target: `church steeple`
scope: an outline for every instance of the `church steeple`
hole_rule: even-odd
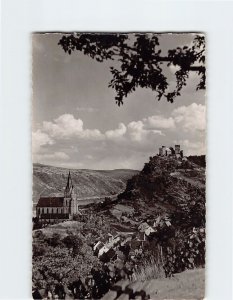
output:
[[[73,186],[71,177],[70,170],[68,175],[66,187],[64,193],[64,197],[67,198],[71,198],[73,189]]]

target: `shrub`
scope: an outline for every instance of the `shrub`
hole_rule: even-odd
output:
[[[68,284],[79,277],[84,277],[90,274],[91,268],[94,266],[98,266],[99,263],[98,258],[94,257],[90,248],[86,247],[84,255],[79,255],[71,256],[70,252],[67,248],[63,247],[54,247],[48,246],[42,256],[33,258],[33,281],[36,287],[41,288],[45,288],[48,283],[52,284],[56,284],[58,281],[62,281],[64,284]],[[39,277],[38,274],[41,275],[42,280],[38,280]]]
[[[142,262],[136,269],[134,273],[134,279],[139,281],[143,281],[153,279],[161,278],[165,276],[162,260],[158,259],[154,258],[156,257],[152,257],[149,259],[147,259]]]
[[[47,239],[46,240],[48,245],[54,247],[56,247],[60,245],[61,243],[61,238],[60,234],[56,233],[53,233],[52,237]]]
[[[45,237],[44,233],[40,230],[36,230],[33,235],[33,238],[36,239],[44,239]]]
[[[193,229],[182,233],[174,238],[174,243],[173,247],[169,246],[163,248],[164,250],[165,263],[164,266],[166,276],[170,276],[175,273],[181,272],[187,269],[192,269],[195,267],[203,267],[205,263],[205,232],[204,228],[194,228]]]
[[[40,257],[38,256],[43,256],[45,254],[46,250],[45,246],[43,245],[38,245],[34,244],[33,247],[33,258]]]

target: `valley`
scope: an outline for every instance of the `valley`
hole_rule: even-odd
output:
[[[191,161],[167,157],[153,156],[144,166],[141,172],[131,170],[109,171],[71,170],[74,186],[79,181],[75,187],[80,203],[80,214],[73,216],[72,220],[47,226],[33,231],[33,281],[36,287],[41,289],[49,279],[54,286],[60,277],[68,292],[72,294],[72,289],[68,289],[73,277],[81,276],[80,284],[84,287],[88,298],[92,292],[92,297],[100,298],[119,280],[140,281],[147,281],[152,279],[169,277],[189,269],[204,268],[205,264],[205,168]],[[40,183],[36,188],[37,193],[42,187],[46,187],[46,192],[53,191],[59,187],[59,183],[64,186],[66,169],[44,166],[34,166],[34,175]],[[90,277],[97,282],[97,278],[101,277],[104,284],[104,290],[99,286],[97,290],[89,287],[85,280]],[[81,193],[81,181],[84,185]],[[46,177],[47,185],[43,184]],[[104,186],[100,186],[105,179]],[[199,292],[203,295],[203,289]],[[89,191],[85,195],[84,191]],[[98,194],[94,196],[96,190]],[[51,263],[47,264],[48,259]]]

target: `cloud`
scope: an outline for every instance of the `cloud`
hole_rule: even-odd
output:
[[[156,116],[151,116],[145,119],[143,119],[144,122],[146,127],[150,129],[154,128],[167,129],[171,129],[175,128],[175,124],[174,119],[170,117],[171,118],[166,118],[162,116],[158,115],[154,115]]]
[[[144,133],[145,133],[144,126],[143,122],[141,121],[133,121],[128,124],[128,130],[130,138],[134,141],[141,141]]]
[[[69,114],[63,114],[56,119],[52,122],[46,122],[48,121],[43,122],[43,130],[47,132],[50,136],[55,137],[68,137],[76,134],[80,134],[83,130],[83,123],[81,119],[75,119],[73,115]]]
[[[102,133],[99,129],[84,129],[83,122],[81,119],[77,119],[71,114],[63,114],[57,118],[52,122],[44,121],[42,125],[41,132],[44,132],[44,134],[52,139],[56,140],[76,138],[90,140],[118,140],[124,137],[133,141],[140,141],[149,134],[155,134],[162,135],[161,130],[157,130],[153,128],[149,128],[145,125],[156,121],[156,117],[151,117],[151,120],[138,121],[134,121],[130,122],[127,126],[123,123],[119,123],[118,128],[112,130],[108,130]],[[164,124],[160,127],[166,127],[166,119],[159,121]]]
[[[182,106],[176,109],[172,112],[172,117],[176,125],[177,126],[181,128],[186,132],[194,132],[198,130],[203,131],[204,131],[206,127],[205,106],[200,104],[192,103],[191,105],[187,106]]]
[[[52,138],[46,133],[45,133],[40,130],[36,130],[38,131],[32,132],[32,153],[37,153],[42,149],[40,148],[46,145],[52,145],[54,142]]]
[[[163,132],[162,134],[161,130],[150,129],[146,128],[144,121],[133,121],[129,123],[127,127],[128,133],[128,137],[129,137],[131,141],[142,142],[146,139],[147,139],[149,135],[163,135]]]
[[[118,128],[114,130],[109,130],[105,132],[105,136],[109,139],[114,139],[119,138],[125,135],[127,130],[127,128],[123,123],[119,123]]]
[[[81,138],[94,139],[99,139],[103,138],[101,132],[97,129],[84,129],[83,126],[83,122],[81,119],[77,119],[71,114],[63,114],[56,119],[52,122],[43,122],[43,125],[42,130],[46,132],[48,134],[53,138],[71,138],[77,136]]]
[[[198,131],[205,131],[206,127],[205,105],[193,103],[188,106],[182,106],[177,108],[172,111],[171,116],[167,118],[162,115],[156,115],[145,118],[143,120],[144,129],[156,129],[171,130],[175,129],[180,132],[195,134]]]

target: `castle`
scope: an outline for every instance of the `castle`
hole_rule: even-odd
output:
[[[180,145],[175,145],[175,150],[173,147],[169,147],[169,148],[165,146],[163,146],[159,148],[159,154],[157,155],[162,156],[172,156],[178,158],[183,158],[183,150],[180,149]]]
[[[67,183],[64,192],[64,196],[58,197],[51,196],[47,197],[40,197],[36,207],[36,215],[38,219],[41,223],[54,223],[72,219],[73,215],[78,213],[78,205],[77,200],[74,194],[74,190],[73,186],[70,171],[67,179]]]

